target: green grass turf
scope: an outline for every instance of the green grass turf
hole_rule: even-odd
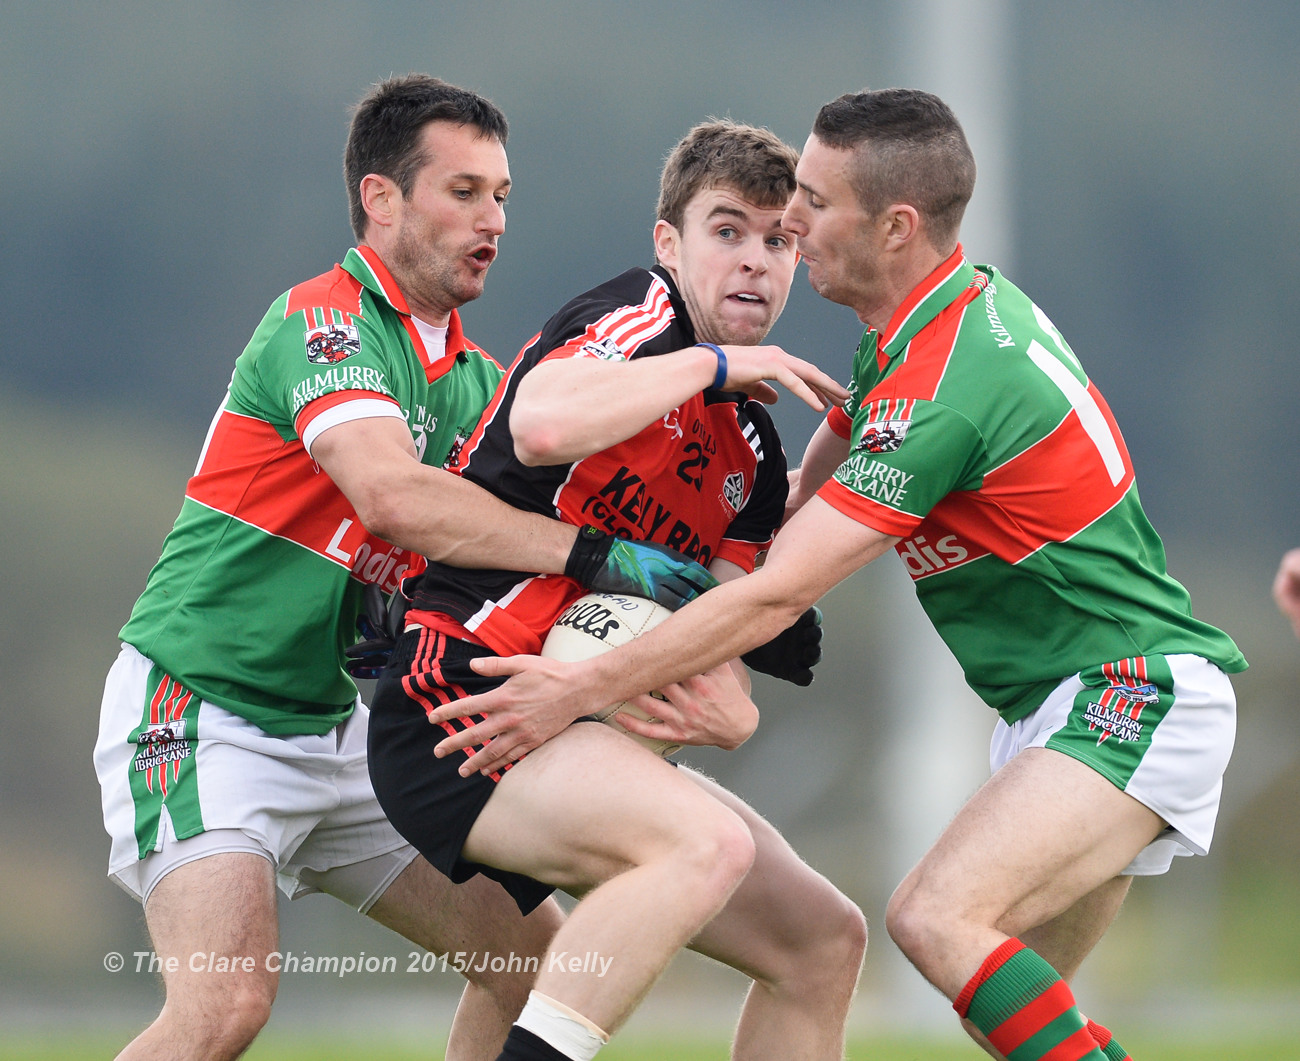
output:
[[[434,1050],[420,1048],[408,1042],[390,1044],[378,1038],[363,1039],[317,1038],[267,1032],[244,1056],[251,1061],[350,1061],[360,1056],[381,1057],[388,1061],[431,1061],[442,1056]],[[1300,1036],[1287,1038],[1191,1042],[1147,1037],[1124,1042],[1137,1061],[1300,1061]],[[110,1058],[123,1044],[122,1038],[26,1034],[0,1042],[0,1061],[84,1061],[95,1058]],[[855,1038],[849,1044],[848,1061],[978,1061],[986,1055],[963,1041],[898,1038]],[[680,1037],[659,1040],[639,1039],[614,1043],[601,1052],[597,1061],[726,1061],[726,1042]]]

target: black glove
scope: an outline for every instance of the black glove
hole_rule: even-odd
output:
[[[704,567],[669,548],[652,542],[622,539],[591,526],[583,526],[568,558],[564,573],[592,591],[624,594],[648,598],[671,610],[677,610],[703,592],[718,585],[718,581]]]
[[[387,602],[377,584],[366,584],[363,589],[362,609],[357,619],[357,627],[362,639],[345,650],[345,670],[355,678],[368,679],[378,678],[389,658],[396,641],[404,630],[404,616],[410,604],[398,587]]]
[[[751,668],[800,686],[808,686],[813,680],[813,667],[822,659],[822,612],[815,606],[805,611],[791,626],[766,643],[741,656],[742,661]]]

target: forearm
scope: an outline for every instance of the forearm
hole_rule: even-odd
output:
[[[851,520],[816,497],[777,536],[764,566],[752,574],[712,589],[643,636],[581,666],[583,689],[615,691],[620,695],[653,689],[742,655],[780,634],[839,582],[892,547],[899,540]]]
[[[767,586],[761,573],[714,588],[641,637],[614,652],[585,663],[583,687],[615,700],[682,680],[738,658],[741,654],[771,639],[792,623],[812,602],[801,597],[782,596],[775,586]]]
[[[587,357],[543,362],[524,375],[512,406],[510,424],[519,460],[528,465],[567,463],[603,450],[624,441],[673,410],[712,383],[716,374],[717,355],[705,347],[692,347],[655,357],[624,362],[609,362]]]
[[[747,572],[736,563],[723,559],[714,559],[709,566],[709,571],[723,584],[734,581],[745,576]],[[752,682],[749,670],[739,658],[734,657],[728,662],[742,690],[747,696],[751,693]]]
[[[416,466],[410,483],[395,486],[390,496],[395,507],[384,539],[439,562],[462,568],[501,568],[520,571],[562,574],[579,528],[548,517],[515,509],[474,483],[444,471]]]
[[[547,517],[514,509],[480,487],[445,470],[420,463],[415,455],[414,444],[404,422],[394,417],[370,417],[342,423],[321,432],[310,453],[352,505],[365,528],[383,540],[441,562],[468,568],[501,568],[529,572],[562,574],[578,529]]]

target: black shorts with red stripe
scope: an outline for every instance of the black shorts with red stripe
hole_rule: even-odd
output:
[[[460,777],[457,766],[477,748],[437,759],[433,749],[448,733],[463,730],[484,716],[473,716],[440,726],[429,723],[426,713],[440,706],[500,686],[506,679],[479,675],[470,668],[470,659],[496,655],[489,649],[423,628],[406,632],[398,641],[374,692],[369,726],[368,757],[371,781],[380,804],[393,826],[437,869],[458,884],[480,873],[501,883],[525,915],[537,906],[555,889],[526,876],[465,860],[461,855],[466,838],[502,775]]]

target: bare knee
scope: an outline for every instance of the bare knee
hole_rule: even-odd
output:
[[[853,902],[826,880],[815,895],[804,894],[793,899],[795,920],[777,941],[779,947],[766,963],[771,969],[769,975],[760,977],[772,987],[778,987],[787,993],[798,992],[840,996],[855,991],[868,943],[868,925],[864,914]]]
[[[942,946],[944,912],[941,904],[935,901],[920,884],[910,879],[904,881],[891,897],[886,909],[885,926],[890,937],[910,961],[923,968],[927,956]]]
[[[827,923],[828,930],[823,946],[827,952],[828,967],[837,967],[843,971],[843,975],[850,976],[855,985],[863,963],[868,943],[868,927],[866,917],[860,908],[847,897],[837,892],[836,912]]]
[[[169,1024],[200,1049],[200,1055],[216,1059],[238,1057],[255,1039],[269,1019],[276,991],[275,979],[251,975],[205,985],[203,990],[192,992],[171,985],[158,1023]]]
[[[673,847],[671,857],[679,866],[683,888],[689,887],[703,903],[713,902],[720,906],[750,870],[756,854],[755,841],[748,827],[741,818],[726,808],[719,807],[716,812],[684,829]]]
[[[241,982],[230,998],[224,1011],[219,1017],[218,1026],[224,1039],[244,1050],[260,1032],[269,1020],[275,993],[275,987],[261,980],[250,980]]]

